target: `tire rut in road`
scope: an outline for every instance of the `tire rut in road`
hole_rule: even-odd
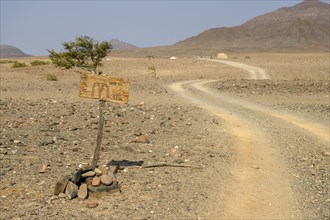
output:
[[[197,81],[193,84],[191,84],[191,87],[196,89],[210,96],[228,103],[250,109],[254,111],[261,112],[282,120],[292,124],[309,132],[321,139],[328,142],[330,138],[329,129],[326,125],[322,125],[311,120],[294,115],[276,110],[254,103],[248,101],[243,99],[226,96],[212,91],[208,88],[204,86],[205,84],[216,81],[214,80],[209,80],[207,81]]]
[[[249,74],[249,78],[252,79],[270,79],[270,77],[266,72],[265,70],[259,67],[252,66],[236,62],[222,60],[210,59],[200,59],[203,60],[215,62],[221,63],[235,67],[242,69],[248,72]]]
[[[189,81],[182,83],[176,83],[171,86],[172,90],[184,98],[220,117],[226,122],[226,127],[232,136],[234,145],[237,149],[238,157],[236,163],[231,172],[234,180],[229,187],[230,194],[225,206],[225,210],[218,210],[216,208],[204,217],[209,218],[214,218],[237,219],[241,218],[250,219],[295,219],[301,215],[295,211],[296,198],[291,189],[290,181],[285,175],[287,172],[286,162],[281,159],[280,154],[267,140],[265,135],[262,130],[253,122],[241,117],[239,113],[234,113],[222,107],[224,104],[223,100],[206,94],[199,90],[198,83],[204,83],[200,80],[198,81]],[[196,89],[198,93],[188,91],[185,87]]]

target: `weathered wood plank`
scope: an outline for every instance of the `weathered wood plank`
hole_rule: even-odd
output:
[[[129,91],[129,80],[124,78],[119,78],[108,76],[104,76],[91,74],[81,73],[80,80],[80,97],[96,99],[123,104],[128,103]]]
[[[99,156],[101,145],[103,133],[104,123],[104,115],[103,113],[105,105],[105,101],[104,100],[100,100],[99,109],[99,122],[97,138],[97,143],[95,148],[92,162],[92,166],[93,170],[95,169],[99,159]]]

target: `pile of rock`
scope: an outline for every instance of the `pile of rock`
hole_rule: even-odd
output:
[[[88,165],[80,168],[74,171],[71,176],[67,175],[55,184],[54,194],[63,197],[67,197],[68,199],[72,199],[76,197],[83,199],[88,199],[89,193],[100,192],[106,192],[119,191],[120,189],[118,182],[115,176],[115,167],[108,169],[107,167],[101,166],[97,167],[93,171],[92,166]]]

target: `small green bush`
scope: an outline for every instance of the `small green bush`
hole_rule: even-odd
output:
[[[15,61],[9,60],[0,60],[0,64],[6,64],[15,63]]]
[[[27,64],[23,62],[16,61],[12,64],[12,68],[18,68],[27,67]]]
[[[33,66],[46,65],[50,64],[50,62],[48,61],[35,60],[29,63]]]
[[[46,80],[49,81],[58,81],[58,79],[56,75],[51,73],[48,73],[46,76]]]
[[[155,65],[154,64],[150,64],[148,68],[149,71],[151,71],[150,74],[154,77],[156,77],[157,73],[156,72],[157,69]]]

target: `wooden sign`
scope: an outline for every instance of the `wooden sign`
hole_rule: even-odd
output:
[[[129,79],[110,77],[111,76],[106,76],[91,74],[81,73],[80,80],[80,97],[97,99],[107,101],[123,104],[128,102],[129,92]]]

